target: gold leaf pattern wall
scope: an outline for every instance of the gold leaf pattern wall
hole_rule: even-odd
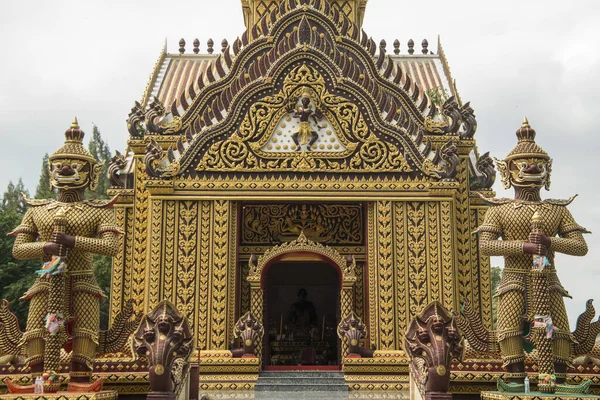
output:
[[[455,262],[451,251],[454,238],[452,227],[451,199],[441,201],[405,201],[401,202],[379,201],[368,208],[368,252],[369,302],[371,342],[376,344],[379,349],[400,349],[408,323],[425,305],[434,300],[440,300],[452,308],[456,308],[455,304],[453,271]]]

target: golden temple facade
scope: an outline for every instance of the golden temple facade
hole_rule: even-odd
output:
[[[114,259],[111,293],[111,319],[132,299],[135,311],[146,314],[167,298],[189,319],[200,361],[200,387],[204,389],[252,389],[261,368],[299,363],[294,357],[308,337],[319,353],[314,364],[339,365],[352,389],[408,389],[408,361],[402,345],[408,325],[424,306],[436,300],[449,310],[458,310],[463,298],[469,298],[486,327],[492,327],[489,258],[480,256],[474,231],[481,223],[486,209],[476,192],[489,192],[495,175],[488,155],[479,156],[473,136],[477,127],[472,108],[458,96],[440,43],[435,55],[424,40],[417,52],[411,39],[408,54],[400,54],[399,44],[376,43],[361,29],[366,0],[241,0],[247,30],[231,44],[225,41],[215,50],[211,40],[206,54],[200,54],[197,38],[190,54],[183,39],[176,55],[163,49],[141,102],[135,104],[128,119],[128,154],[113,162],[111,195],[121,195],[115,207],[117,221],[124,232],[121,251]],[[235,323],[247,311],[264,324],[265,336],[257,346],[258,359],[234,359],[228,350],[236,346]],[[377,350],[372,361],[346,358],[348,346],[334,334],[339,321],[353,312],[365,323],[367,334],[360,345]],[[317,322],[310,321],[311,330],[299,332],[290,313],[298,291],[304,288],[316,310]]]

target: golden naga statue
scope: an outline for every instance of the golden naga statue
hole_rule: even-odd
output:
[[[554,256],[556,252],[577,256],[584,256],[588,249],[582,234],[588,232],[576,223],[566,206],[574,200],[542,200],[540,196],[541,187],[549,189],[552,161],[548,155],[535,141],[535,132],[526,119],[517,133],[518,143],[505,159],[496,161],[505,188],[515,187],[515,199],[484,199],[491,206],[486,213],[484,223],[477,229],[481,252],[487,256],[504,256],[505,266],[496,295],[499,299],[496,338],[502,358],[504,367],[507,371],[504,390],[521,389],[526,375],[524,361],[524,335],[526,348],[530,344],[537,349],[537,362],[540,374],[538,390],[553,392],[565,383],[567,368],[571,365],[573,344],[578,341],[571,332],[563,298],[569,295],[557,277]]]
[[[92,268],[92,254],[114,255],[119,251],[119,231],[111,208],[115,200],[84,201],[84,190],[96,188],[102,167],[82,145],[84,134],[75,121],[65,133],[66,143],[49,158],[51,184],[57,189],[58,199],[38,200],[27,199],[30,206],[21,223],[11,234],[16,237],[12,253],[16,259],[41,259],[43,264],[33,285],[22,298],[30,301],[26,331],[19,339],[34,378],[47,371],[59,371],[61,349],[71,350],[70,384],[87,384],[91,375],[93,362],[97,351],[106,350],[106,332],[99,332],[100,318],[100,299],[105,296],[97,283]],[[123,318],[119,316],[118,329],[132,330],[127,321],[131,313]],[[112,330],[109,348],[125,342],[121,338],[116,339]]]

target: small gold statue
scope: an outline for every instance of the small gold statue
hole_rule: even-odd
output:
[[[304,87],[300,98],[301,104],[297,108],[294,117],[299,118],[300,120],[300,124],[297,132],[292,135],[292,139],[297,147],[296,150],[300,151],[302,145],[306,145],[306,149],[310,151],[313,145],[318,139],[318,133],[310,126],[310,118],[312,117],[319,131],[324,128],[318,124],[318,119],[323,117],[322,113],[318,110],[313,110],[311,106],[311,91],[308,87]]]

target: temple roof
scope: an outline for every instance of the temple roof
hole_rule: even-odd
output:
[[[182,95],[188,105],[192,102],[195,94],[199,92],[202,86],[208,85],[211,81],[208,75],[219,76],[214,63],[225,51],[229,44],[225,39],[221,42],[221,50],[213,48],[213,40],[209,39],[206,53],[200,54],[198,38],[194,42],[193,53],[186,52],[184,39],[180,39],[179,53],[168,53],[166,46],[162,50],[143,98],[142,104],[143,108],[155,97],[170,110],[175,106],[179,114],[183,114],[184,108],[181,103]],[[400,53],[400,41],[394,40],[394,49],[387,53],[401,70],[403,75],[408,76],[420,90],[416,103],[420,102],[425,97],[425,93],[437,88],[443,88],[446,97],[453,96],[458,97],[443,49],[438,37],[437,54],[432,53],[428,48],[428,41],[423,39],[420,51],[414,49],[414,43],[412,39],[408,41],[408,50],[416,54]],[[378,49],[386,51],[386,42],[382,40]],[[379,51],[374,57],[379,58]],[[211,72],[206,71],[211,66]]]

